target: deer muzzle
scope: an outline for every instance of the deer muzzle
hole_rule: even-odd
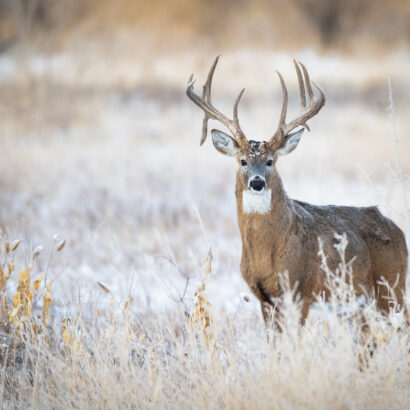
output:
[[[264,179],[263,179],[259,176],[254,176],[249,182],[249,189],[255,192],[262,192],[265,188],[266,184]]]

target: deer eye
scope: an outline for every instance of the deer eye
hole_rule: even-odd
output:
[[[247,166],[247,162],[245,160],[241,159],[241,161],[240,161],[242,166]]]
[[[273,160],[269,160],[266,162],[266,166],[272,166],[273,164]]]

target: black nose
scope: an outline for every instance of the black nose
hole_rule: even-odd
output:
[[[265,186],[265,182],[262,178],[258,177],[255,177],[250,183],[250,188],[251,188],[256,191],[261,191]]]

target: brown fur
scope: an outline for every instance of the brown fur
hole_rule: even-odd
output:
[[[392,287],[396,284],[395,295],[399,304],[404,307],[403,297],[405,290],[407,263],[407,249],[404,234],[392,221],[382,215],[376,207],[316,206],[296,200],[289,199],[283,187],[282,181],[275,168],[266,186],[272,190],[272,202],[271,211],[266,214],[244,214],[242,207],[242,192],[246,187],[239,169],[237,177],[236,190],[238,221],[242,239],[241,273],[251,290],[261,303],[265,321],[269,318],[266,304],[272,304],[272,297],[280,296],[279,274],[288,271],[291,284],[298,283],[298,291],[303,301],[302,322],[304,321],[315,295],[326,291],[324,284],[325,274],[320,265],[318,237],[322,238],[329,268],[334,270],[340,262],[340,257],[335,248],[335,233],[346,233],[348,241],[346,252],[346,261],[355,257],[353,264],[353,282],[358,295],[363,293],[376,297],[378,307],[387,313],[389,304],[385,287],[377,286],[383,276]]]

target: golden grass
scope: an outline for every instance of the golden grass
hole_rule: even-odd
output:
[[[131,299],[122,306],[111,302],[103,312],[90,310],[89,303],[79,307],[76,314],[69,318],[54,317],[51,322],[38,320],[33,305],[32,292],[38,292],[38,282],[31,282],[28,270],[20,272],[18,289],[21,307],[17,320],[9,315],[9,322],[3,320],[1,355],[1,402],[4,407],[67,408],[139,408],[143,407],[182,408],[342,408],[350,407],[365,408],[406,407],[409,390],[408,331],[400,314],[384,318],[376,311],[374,303],[357,304],[351,284],[345,278],[351,273],[349,261],[343,262],[343,240],[341,240],[341,263],[337,272],[326,271],[331,293],[330,304],[325,304],[318,296],[318,303],[302,329],[298,324],[301,307],[294,292],[284,278],[283,315],[280,320],[282,333],[272,331],[268,340],[259,319],[255,314],[234,318],[223,310],[214,315],[206,295],[206,282],[211,272],[211,253],[208,254],[204,275],[199,284],[189,318],[178,306],[170,313],[147,312],[139,317],[134,314]],[[43,293],[42,311],[48,310],[52,290],[47,286]],[[364,333],[356,319],[358,314],[365,318],[369,329]],[[7,266],[10,253],[2,252],[2,267]],[[3,288],[2,299],[7,299]]]

